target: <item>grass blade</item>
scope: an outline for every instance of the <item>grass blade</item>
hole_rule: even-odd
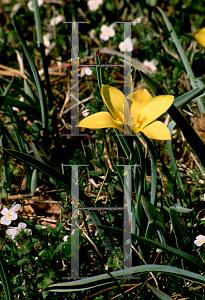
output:
[[[48,69],[48,59],[46,55],[45,54],[45,49],[43,41],[43,38],[42,29],[40,16],[38,4],[37,0],[33,0],[34,6],[34,14],[38,40],[39,48],[41,55],[42,59],[42,63],[44,72],[46,87],[47,91],[47,95],[50,103],[49,108],[51,108],[51,101],[53,98],[52,90],[51,87],[49,74]]]
[[[174,42],[176,46],[183,63],[188,75],[189,75],[191,83],[193,88],[196,88],[197,86],[195,81],[195,77],[193,72],[190,66],[189,62],[187,58],[184,50],[180,43],[178,38],[174,30],[174,29],[166,15],[160,7],[157,7],[161,14],[168,29]],[[203,101],[201,97],[197,99],[197,102],[200,113],[204,113],[205,111],[205,109]]]
[[[7,270],[8,269],[8,265],[7,267],[6,265],[1,252],[0,253],[0,275],[1,279],[5,294],[7,300],[13,300],[12,289],[10,285],[10,282]]]
[[[14,16],[14,24],[15,28],[20,40],[25,53],[29,63],[35,82],[35,83],[38,93],[40,104],[41,110],[42,128],[43,128],[45,133],[45,137],[47,136],[48,126],[48,117],[46,101],[45,96],[43,89],[43,88],[41,85],[40,77],[38,73],[37,69],[35,65],[32,57],[30,53],[27,45],[20,28]]]

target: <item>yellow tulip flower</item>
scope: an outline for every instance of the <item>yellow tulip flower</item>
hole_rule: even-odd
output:
[[[202,28],[202,29],[194,33],[194,36],[198,43],[200,43],[204,48],[205,46],[205,28]]]
[[[135,134],[140,134],[140,131],[148,137],[148,138],[162,140],[171,140],[170,132],[166,125],[159,121],[153,121],[164,113],[172,104],[174,100],[174,96],[166,95],[157,96],[153,98],[146,89],[139,89],[126,98],[121,91],[114,87],[106,85],[102,85],[101,92],[103,100],[105,104],[110,112],[99,112],[87,117],[79,122],[77,126],[92,129],[108,128],[110,127],[115,128],[124,133],[126,126],[130,126]],[[128,99],[132,101],[130,109],[129,107],[129,103]],[[130,134],[130,131],[127,131],[126,134]]]

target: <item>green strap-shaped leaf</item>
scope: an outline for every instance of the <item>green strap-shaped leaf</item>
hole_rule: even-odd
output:
[[[48,70],[48,66],[49,66],[48,62],[48,58],[45,54],[45,47],[43,42],[43,38],[41,22],[40,14],[37,0],[33,0],[34,4],[34,13],[36,28],[37,32],[37,36],[39,47],[39,48],[41,55],[43,68],[44,72],[46,87],[47,91],[47,95],[49,100],[50,108],[52,107],[52,103],[53,97],[52,90],[50,82],[50,78]]]
[[[151,199],[150,201],[154,206],[155,204],[157,189],[157,161],[155,149],[154,143],[142,133],[141,133],[143,137],[146,142],[149,149],[151,164]]]
[[[115,281],[110,277],[118,278],[123,276],[132,274],[132,276],[136,276],[140,274],[152,272],[159,272],[167,274],[176,276],[184,279],[202,284],[205,284],[205,276],[188,271],[178,268],[169,266],[148,264],[149,265],[144,265],[136,266],[122,270],[114,271],[115,272],[110,272],[111,276],[108,274],[104,274],[83,279],[62,283],[51,284],[47,289],[52,292],[64,292],[81,291],[90,289],[95,288]]]
[[[33,194],[35,193],[37,186],[38,188],[39,176],[37,170],[38,169],[34,169],[32,174],[31,183],[31,193]]]
[[[200,96],[204,96],[205,94],[205,85],[203,81],[199,78],[196,78],[196,83],[198,87],[197,87],[186,93],[176,98],[173,103],[176,107],[179,107],[183,105],[187,104],[191,101],[197,100],[196,99]]]
[[[191,255],[190,255],[185,252],[172,247],[167,245],[162,244],[156,241],[142,237],[132,233],[131,235],[133,240],[137,240],[144,243],[151,245],[164,251],[173,255],[175,255],[184,259],[185,259],[199,267],[199,270],[204,270],[205,272],[205,263]],[[117,234],[121,235],[125,234],[126,236],[126,231],[121,230],[123,229],[112,228],[114,227],[102,226],[100,225],[99,227],[114,233]]]
[[[5,294],[7,300],[13,300],[12,289],[10,284],[10,280],[8,274],[8,264],[7,266],[4,260],[1,251],[0,253],[0,276],[4,290]]]
[[[159,289],[157,289],[154,287],[148,284],[147,285],[150,289],[159,299],[164,300],[173,300],[173,298],[172,298],[163,292]]]
[[[174,172],[174,176],[176,176],[179,184],[182,196],[187,206],[188,206],[188,200],[186,196],[182,182],[181,177],[178,170],[178,166],[174,156],[173,148],[172,144],[172,140],[168,140],[167,142],[169,155],[171,159],[172,165]],[[172,135],[172,132],[176,124],[175,121],[171,121],[168,127],[170,131],[170,135]]]
[[[24,92],[14,81],[13,86],[13,87],[18,94],[25,98],[26,101],[27,99],[28,103],[29,103],[37,107],[39,108],[37,109],[40,109],[39,105],[34,101],[33,100],[26,92]],[[5,78],[0,78],[0,82],[5,83],[3,84],[7,84],[9,83],[8,80],[3,79]]]
[[[155,207],[148,199],[143,196],[141,196],[141,201],[146,214],[150,222],[153,222],[155,220],[159,222],[163,225],[165,225],[165,223],[160,213]]]
[[[169,210],[170,217],[174,232],[176,240],[177,246],[180,248],[185,249],[187,247],[187,243],[185,241],[185,236],[186,238],[185,232],[181,224],[179,217],[178,212],[170,207]]]
[[[176,46],[183,63],[188,75],[189,75],[191,83],[193,88],[194,88],[198,87],[196,86],[195,77],[188,60],[186,56],[185,52],[176,34],[172,25],[166,15],[161,8],[157,7],[160,12],[168,29],[173,40]],[[203,100],[201,97],[197,99],[197,103],[199,108],[200,113],[204,113],[205,111],[204,102],[203,104]]]
[[[141,76],[142,77],[144,81],[153,93],[155,96],[160,95],[165,95],[167,94],[165,90],[161,87],[160,87],[158,83],[154,82],[151,78],[141,71],[139,71]]]
[[[185,232],[181,224],[180,219],[178,213],[190,213],[192,212],[194,208],[191,209],[185,208],[177,204],[174,204],[176,205],[170,207],[169,210],[171,220],[174,231],[175,237],[176,237],[176,241],[178,246],[183,249],[187,247],[187,243],[184,241],[186,236],[185,233]]]
[[[14,24],[15,28],[20,40],[25,53],[29,63],[35,82],[35,83],[38,93],[40,104],[41,109],[42,127],[43,128],[45,133],[45,137],[48,130],[48,113],[47,109],[46,100],[43,88],[41,85],[40,77],[38,73],[37,69],[35,65],[32,57],[30,53],[27,45],[20,28],[14,16]]]
[[[177,204],[174,204],[174,206],[170,207],[179,213],[191,213],[194,209],[194,207],[191,209],[183,207]]]
[[[20,108],[22,110],[23,110],[27,111],[31,113],[35,116],[40,117],[40,113],[39,109],[35,106],[32,105],[18,100],[14,98],[8,96],[6,97],[2,95],[0,97],[0,101],[5,104],[8,105]]]

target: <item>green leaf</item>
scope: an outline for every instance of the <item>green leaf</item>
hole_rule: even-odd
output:
[[[162,244],[156,241],[142,237],[132,233],[131,236],[133,240],[137,240],[141,242],[145,243],[160,249],[166,252],[181,258],[188,260],[189,262],[194,264],[198,266],[199,268],[199,270],[205,270],[205,263],[191,255],[190,255],[185,252],[172,247],[167,245]],[[130,235],[131,234],[126,232],[121,229],[114,228],[112,227],[99,225],[98,227],[99,227],[114,233],[115,234],[124,235],[129,237]]]
[[[165,225],[165,223],[160,213],[155,207],[154,205],[150,203],[148,199],[143,196],[141,196],[141,201],[146,214],[150,222],[153,222],[155,220],[159,222],[163,225]]]
[[[200,161],[202,165],[203,170],[205,171],[205,155],[204,157],[205,150],[205,146],[203,142],[195,131],[189,123],[185,118],[178,110],[173,104],[168,110],[168,112],[172,118],[177,124],[181,131],[182,131],[187,142],[191,147],[197,156]]]
[[[34,169],[32,174],[31,183],[31,193],[34,194],[36,190],[37,186],[38,188],[39,177],[37,169]]]
[[[173,298],[172,298],[163,292],[159,289],[157,289],[154,287],[148,284],[147,285],[151,290],[159,299],[164,300],[173,300]]]
[[[51,284],[47,289],[52,292],[63,292],[82,291],[102,286],[114,282],[115,278],[118,278],[126,275],[131,277],[131,273],[133,277],[134,276],[145,273],[154,272],[158,272],[176,276],[176,277],[199,283],[205,283],[205,276],[188,271],[178,268],[169,266],[148,264],[149,265],[145,265],[135,266],[131,268],[127,268],[123,270],[114,271],[109,274],[104,274],[95,276],[88,278],[62,283]]]
[[[0,118],[0,134],[7,138],[8,141],[10,141],[15,149],[19,149],[18,145],[17,144],[9,132],[4,124]],[[3,145],[2,146],[3,148]]]
[[[43,88],[41,85],[40,77],[38,73],[37,69],[35,65],[32,57],[30,53],[27,45],[20,28],[14,16],[14,24],[15,28],[20,40],[25,53],[27,58],[34,77],[35,83],[38,93],[40,103],[41,111],[42,126],[45,132],[45,137],[48,130],[48,113],[47,109],[46,100]]]
[[[151,164],[151,201],[150,201],[153,205],[155,204],[157,189],[157,160],[154,143],[142,133],[142,135],[147,144],[147,145],[149,149]]]
[[[188,75],[189,75],[191,82],[193,88],[196,88],[195,77],[188,60],[186,56],[186,54],[176,34],[172,25],[166,15],[160,7],[157,7],[161,14],[168,29],[173,40],[181,58]],[[203,100],[200,96],[200,98],[198,98],[197,102],[200,113],[204,113],[205,111],[204,102],[203,104]]]
[[[177,204],[174,204],[176,205],[170,207],[169,210],[171,220],[175,235],[177,243],[177,244],[180,248],[184,249],[187,247],[187,243],[184,241],[186,236],[185,233],[185,232],[181,224],[180,219],[178,213],[188,213],[192,212],[194,208],[192,209],[185,208]]]
[[[16,107],[22,110],[28,111],[28,112],[33,114],[33,115],[38,117],[39,119],[40,113],[40,112],[38,108],[30,104],[17,100],[14,98],[8,96],[6,97],[2,95],[0,95],[0,101],[5,104],[8,105]]]
[[[35,97],[33,91],[30,86],[27,80],[25,78],[24,81],[24,90],[27,95],[33,100],[33,105],[37,104],[35,102]]]
[[[97,143],[96,141],[96,146],[97,150],[100,155],[103,155],[104,149],[104,142],[100,143],[99,140]]]
[[[183,207],[177,204],[175,204],[175,205],[170,207],[170,209],[172,209],[178,212],[179,213],[191,213],[194,209],[194,207],[191,209]]]
[[[21,266],[26,263],[29,262],[30,262],[30,260],[26,258],[22,259],[21,259],[16,263],[20,266]]]
[[[168,151],[171,159],[172,165],[174,172],[174,174],[177,178],[181,192],[182,197],[188,207],[188,202],[184,189],[182,182],[181,177],[178,170],[178,165],[175,159],[173,150],[172,141],[173,140],[169,140],[167,141],[168,147]],[[170,135],[172,135],[172,132],[176,124],[175,121],[171,121],[168,127],[168,128],[170,131]]]
[[[93,171],[89,171],[88,174],[92,176],[98,176],[96,177],[100,176],[103,176],[105,174],[103,172]]]
[[[115,219],[116,218],[109,213],[107,213],[106,216],[107,219],[111,224]]]
[[[39,48],[41,54],[42,62],[44,73],[46,86],[47,90],[47,94],[49,101],[50,107],[52,104],[53,96],[50,82],[50,78],[48,69],[49,63],[48,64],[49,59],[48,58],[45,54],[45,47],[43,41],[43,36],[42,31],[41,20],[38,3],[37,0],[33,0],[34,4],[34,14],[36,27],[37,33],[37,37]]]
[[[5,295],[7,300],[13,300],[12,288],[11,287],[10,282],[10,278],[7,271],[9,268],[5,261],[4,261],[2,253],[0,251],[0,276],[2,283]]]
[[[32,98],[21,89],[17,84],[13,83],[13,87],[18,94],[25,98],[26,101],[27,99],[28,103],[32,104],[32,105],[37,107],[40,108],[38,104],[37,105],[36,101],[34,102]],[[0,82],[5,83],[3,84],[7,84],[10,83],[6,80],[2,78],[0,78]]]
[[[60,223],[56,228],[57,233],[58,232],[67,224],[64,222],[62,223]]]
[[[159,84],[155,82],[148,76],[141,71],[139,71],[144,81],[154,94],[155,96],[158,95],[165,95],[167,94],[165,90],[158,85]]]
[[[99,161],[93,160],[92,163],[94,165],[98,168],[101,169],[103,169],[103,167]]]
[[[61,252],[66,244],[66,242],[62,242],[56,247],[55,252],[56,253]]]
[[[204,96],[205,94],[205,86],[203,83],[203,86],[199,87],[197,87],[186,93],[176,98],[173,103],[176,107],[179,107],[183,105],[187,104],[191,101],[197,100],[196,99],[200,96]],[[197,79],[196,80],[197,82]]]
[[[3,91],[3,90],[0,86],[0,90],[3,94],[3,96],[7,97],[7,95],[8,95],[10,90],[13,85],[15,77],[13,77],[9,84],[4,92]],[[3,104],[4,103],[1,103],[1,107]],[[5,102],[3,101],[5,100],[1,101],[1,102]]]

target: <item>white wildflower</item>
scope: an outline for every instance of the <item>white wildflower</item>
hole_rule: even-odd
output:
[[[125,51],[130,52],[133,50],[132,42],[130,38],[128,37],[123,41],[125,42],[121,42],[119,45],[120,51],[123,52]]]
[[[115,36],[115,32],[112,25],[110,25],[112,26],[102,25],[100,30],[101,30],[100,38],[105,41],[107,41],[110,37],[114,37]]]
[[[82,115],[85,117],[87,117],[89,114],[89,109],[86,109],[82,111]]]
[[[51,43],[50,42],[51,38],[52,40],[52,34],[50,33],[46,33],[48,34],[43,35],[43,42],[45,46],[45,47],[49,48]]]
[[[55,26],[64,21],[64,16],[62,15],[58,15],[57,17],[53,17],[50,22],[51,27],[52,26]]]
[[[1,219],[1,224],[8,225],[10,225],[12,221],[17,219],[18,217],[17,213],[16,213],[19,209],[20,211],[21,205],[19,204],[15,204],[14,202],[14,204],[10,209],[6,208],[3,208],[2,212],[0,213],[4,216]]]
[[[143,62],[144,66],[146,66],[150,71],[155,72],[156,72],[157,69],[156,66],[158,63],[159,62],[155,59],[151,60],[150,62],[146,60]]]
[[[67,242],[68,236],[69,235],[65,235],[63,238],[64,242]]]
[[[92,74],[92,70],[88,67],[83,67],[81,70],[80,77],[83,77],[85,74],[89,76]]]
[[[103,0],[89,0],[88,2],[88,6],[90,11],[96,11],[103,2]]]
[[[205,236],[201,235],[198,235],[196,238],[196,240],[194,242],[198,247],[204,244],[205,242]]]
[[[16,236],[21,232],[19,231],[24,231],[28,233],[32,234],[32,230],[30,229],[26,229],[27,225],[26,224],[21,222],[22,223],[19,223],[18,227],[16,227],[10,228],[6,230],[7,235],[11,235],[12,236],[12,240],[14,240]]]

